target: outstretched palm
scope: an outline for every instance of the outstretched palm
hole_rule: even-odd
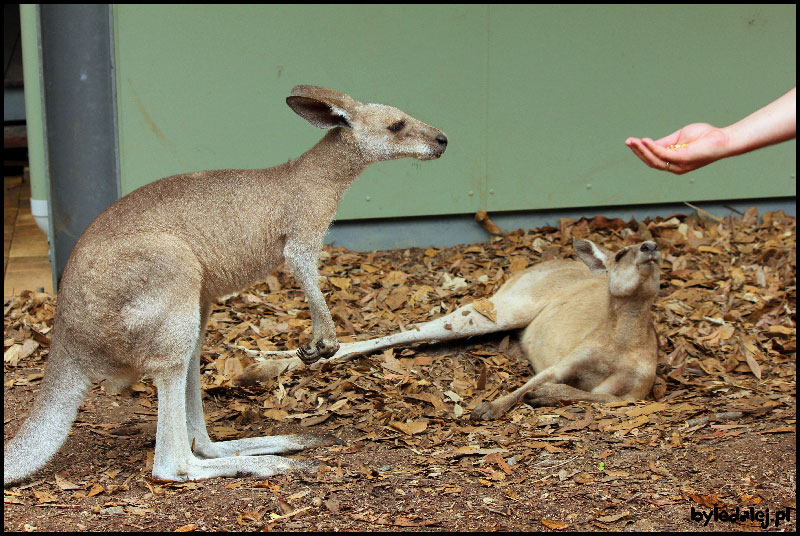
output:
[[[669,171],[676,174],[682,174],[697,169],[726,156],[729,137],[723,130],[706,123],[695,123],[686,126],[671,134],[658,140],[630,138],[625,142],[641,160],[651,167]]]

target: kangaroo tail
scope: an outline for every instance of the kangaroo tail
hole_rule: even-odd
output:
[[[64,350],[54,346],[51,351],[40,391],[27,418],[13,439],[4,446],[4,487],[22,480],[41,469],[60,448],[66,438],[77,413],[80,404],[88,391],[91,381]]]

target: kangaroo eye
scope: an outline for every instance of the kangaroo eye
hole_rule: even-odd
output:
[[[624,249],[616,254],[615,259],[616,262],[619,262],[625,255],[628,251],[628,249]]]
[[[394,123],[388,127],[389,130],[393,132],[398,132],[404,128],[405,126],[405,121],[400,120]]]

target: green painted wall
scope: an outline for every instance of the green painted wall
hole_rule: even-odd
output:
[[[341,202],[339,219],[469,213],[483,207],[492,211],[768,197],[795,195],[795,141],[731,159],[680,177],[648,169],[623,145],[627,136],[661,137],[690,122],[706,121],[723,127],[778,97],[796,84],[796,5],[539,6],[483,5],[327,5],[205,6],[115,5],[113,10],[119,115],[120,162],[123,194],[162,176],[185,171],[234,167],[268,167],[296,157],[313,145],[323,134],[290,111],[284,100],[294,84],[316,84],[347,92],[359,100],[391,104],[445,131],[451,141],[443,158],[429,163],[405,159],[369,167]]]
[[[29,160],[29,168],[31,179],[31,198],[35,200],[46,200],[48,196],[48,186],[44,161],[45,148],[43,131],[42,92],[39,71],[40,60],[38,39],[39,35],[37,10],[35,4],[20,4],[21,43],[23,55],[24,86],[26,114],[26,127],[28,140]]]
[[[499,210],[684,201],[795,195],[795,142],[721,162],[681,177],[647,168],[623,144],[628,136],[660,138],[691,122],[706,122],[725,127],[787,92],[796,82],[796,6],[688,5],[626,6],[492,6],[489,11],[488,160],[489,210]]]
[[[284,102],[294,84],[316,84],[345,92],[362,101],[390,104],[450,134],[452,142],[446,158],[435,162],[395,161],[369,167],[343,201],[339,217],[367,217],[468,212],[478,207],[477,195],[470,199],[452,192],[454,185],[465,192],[469,183],[476,190],[485,176],[485,119],[481,119],[486,103],[486,8],[442,6],[199,6],[118,6],[114,8],[120,126],[120,156],[123,190],[127,192],[155,178],[182,171],[234,167],[269,167],[299,156],[324,135],[293,112]]]

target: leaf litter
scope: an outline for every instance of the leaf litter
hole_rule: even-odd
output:
[[[231,530],[612,530],[761,530],[752,522],[698,524],[689,520],[689,508],[795,508],[796,374],[796,220],[776,211],[759,216],[754,208],[739,217],[718,218],[680,214],[637,222],[603,218],[561,219],[558,226],[493,234],[486,243],[359,253],[333,246],[323,250],[320,281],[342,342],[373,338],[428,321],[470,303],[488,319],[497,314],[489,298],[512,273],[551,258],[572,258],[571,239],[587,237],[613,249],[645,239],[655,239],[663,254],[661,288],[653,309],[659,338],[659,376],[648,401],[533,409],[521,403],[498,421],[472,423],[468,415],[477,404],[515,389],[531,375],[512,336],[500,334],[440,345],[422,344],[388,350],[335,365],[322,364],[285,373],[270,382],[246,388],[233,385],[232,379],[254,360],[245,350],[293,350],[311,339],[311,320],[303,293],[283,267],[272,272],[264,282],[214,305],[201,361],[208,430],[214,440],[283,433],[334,434],[347,443],[296,454],[318,462],[317,472],[281,475],[262,481],[245,478],[176,483],[150,479],[157,402],[153,385],[145,378],[126,396],[94,388],[82,406],[68,442],[36,481],[5,491],[5,529]],[[4,364],[6,440],[14,434],[40,383],[49,348],[55,297],[26,291],[4,303]]]

